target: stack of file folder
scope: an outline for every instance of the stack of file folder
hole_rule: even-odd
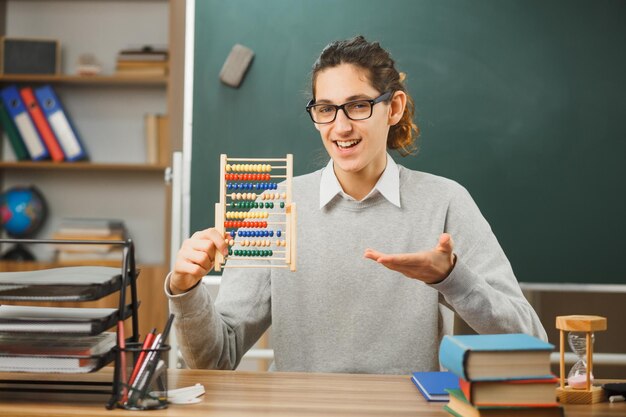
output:
[[[79,308],[0,305],[0,371],[9,372],[83,373],[96,371],[112,361],[115,356],[114,348],[117,344],[116,333],[107,331],[117,323],[120,317],[119,309],[109,308]],[[119,268],[99,267],[69,267],[37,271],[7,272],[0,274],[0,300],[23,301],[88,301],[98,299],[121,289],[122,281]],[[124,317],[129,317],[133,310],[128,306],[124,311]]]

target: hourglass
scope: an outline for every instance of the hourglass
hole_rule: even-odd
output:
[[[595,331],[602,331],[607,329],[607,319],[599,316],[579,315],[557,316],[556,321],[556,328],[560,330],[560,385],[557,389],[557,396],[560,402],[575,404],[589,404],[599,402],[603,399],[603,388],[592,385],[593,379],[592,371],[593,367],[593,343]],[[567,378],[567,385],[565,385],[565,355],[564,351],[565,339],[564,332],[568,332],[568,343],[573,352],[577,356],[577,360],[570,371]]]

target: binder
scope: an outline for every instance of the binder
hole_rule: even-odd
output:
[[[22,138],[32,160],[37,161],[49,157],[49,153],[37,131],[20,96],[19,92],[16,86],[12,85],[1,90],[0,94],[6,108]]]
[[[31,87],[25,87],[20,90],[20,94],[27,109],[35,125],[39,134],[48,150],[48,151],[53,161],[60,162],[64,160],[64,155],[55,135],[54,134],[35,97]]]
[[[86,158],[87,155],[84,147],[75,128],[70,121],[60,101],[51,86],[46,85],[34,90],[35,95],[39,104],[60,144],[67,161],[74,161]]]
[[[14,153],[15,157],[18,161],[29,160],[30,156],[23,141],[4,104],[3,100],[0,100],[0,122],[7,136]]]

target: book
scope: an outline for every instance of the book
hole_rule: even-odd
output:
[[[98,366],[102,366],[104,361],[112,359],[112,349],[116,344],[116,332],[105,332],[98,335],[78,337],[74,336],[64,337],[57,335],[48,335],[42,334],[36,335],[22,334],[0,335],[0,371],[7,372],[45,372],[78,373],[89,372]]]
[[[60,162],[65,158],[57,139],[53,132],[36,99],[33,92],[32,88],[28,87],[20,89],[20,94],[40,136],[42,139],[53,161]]]
[[[15,333],[53,333],[74,334],[95,335],[115,325],[119,317],[119,311],[114,308],[87,308],[53,307],[0,305],[0,332]]]
[[[491,380],[526,379],[533,378],[540,379],[552,377],[550,369],[550,353],[554,349],[553,345],[530,335],[522,334],[495,334],[491,335],[445,335],[441,343],[439,353],[440,365],[463,379],[472,381],[481,380]]]
[[[72,236],[74,237],[63,237],[68,239],[80,238],[81,235],[83,240],[92,239],[97,240],[99,239],[112,238],[108,240],[117,240],[125,237],[126,229],[123,220],[113,219],[89,218],[63,218],[56,233],[60,235]]]
[[[443,407],[447,412],[457,417],[516,417],[520,416],[537,417],[561,417],[564,415],[563,408],[556,404],[543,406],[474,406],[467,400],[460,389],[449,389],[450,401]]]
[[[35,95],[39,104],[51,127],[59,143],[67,161],[74,161],[84,159],[88,156],[77,131],[70,120],[59,99],[51,86],[45,85],[34,90]]]
[[[157,114],[150,113],[144,115],[144,136],[146,152],[146,163],[151,164],[157,164],[159,161],[159,146],[158,127],[158,123]]]
[[[448,401],[449,397],[448,393],[445,389],[455,389],[459,388],[459,378],[454,374],[450,372],[413,372],[411,379],[412,381],[423,395],[426,400],[431,401]]]
[[[0,95],[4,104],[18,131],[32,160],[35,161],[41,160],[49,157],[49,153],[37,131],[34,123],[29,114],[16,86],[12,85],[1,90]]]
[[[117,62],[134,61],[152,61],[156,62],[168,60],[169,51],[165,48],[149,45],[145,45],[140,47],[124,49],[119,52],[117,56]]]
[[[4,100],[0,100],[0,123],[6,134],[16,159],[17,161],[29,160],[30,156],[22,139],[15,125],[4,104]]]
[[[496,381],[467,381],[460,378],[459,385],[465,397],[471,404],[481,406],[513,405],[524,406],[556,406],[556,385],[559,380],[555,377],[551,378]]]

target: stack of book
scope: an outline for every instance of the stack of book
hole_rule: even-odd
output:
[[[36,161],[51,159],[56,162],[81,160],[87,158],[86,151],[78,134],[54,90],[49,84],[37,88],[27,87],[19,88],[13,84],[0,90],[0,123],[7,136],[17,161],[31,160]]]
[[[164,76],[168,74],[168,53],[167,49],[159,48],[151,46],[146,46],[139,48],[133,48],[121,50],[117,55],[116,70],[116,75],[129,76],[142,76],[146,77],[157,76]]]
[[[563,416],[563,410],[556,401],[556,387],[557,379],[550,372],[550,354],[554,346],[537,338],[524,334],[498,334],[496,335],[465,335],[445,336],[441,343],[439,357],[441,365],[459,377],[459,389],[449,389],[450,399],[444,409],[456,417],[475,417],[488,416],[493,417],[540,416],[544,417]]]
[[[105,242],[126,240],[128,234],[123,221],[111,219],[81,218],[64,218],[57,231],[52,235],[53,239],[84,241],[102,241],[102,243],[94,244],[56,244],[57,256],[57,262],[62,265],[93,265],[120,266],[123,257],[121,245],[110,244]]]

